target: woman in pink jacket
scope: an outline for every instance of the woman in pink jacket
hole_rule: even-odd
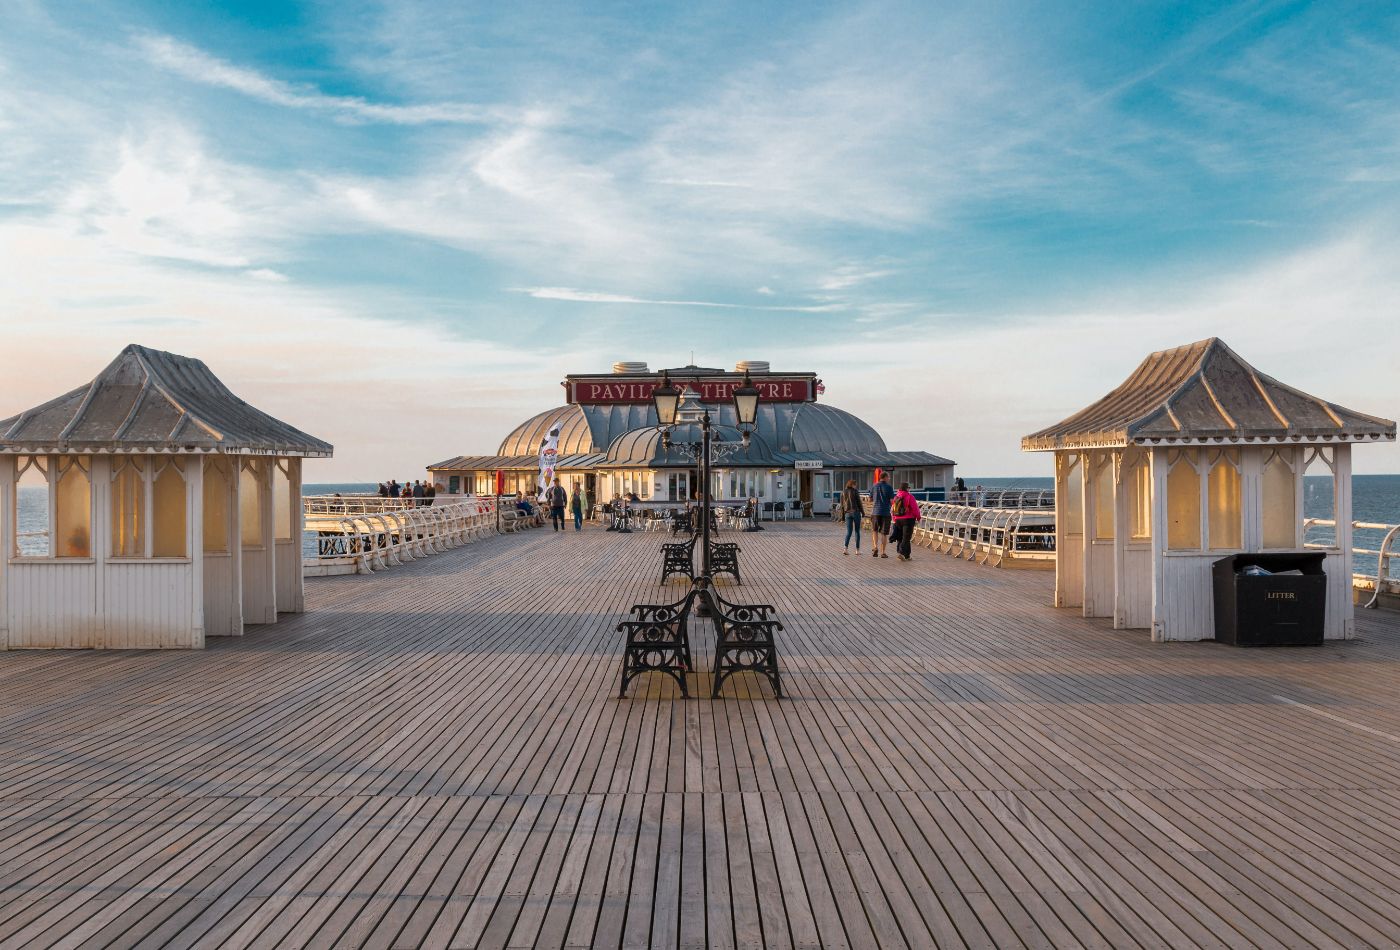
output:
[[[903,481],[891,504],[891,511],[898,559],[909,561],[911,557],[913,530],[921,516],[917,501],[910,492],[908,483]]]

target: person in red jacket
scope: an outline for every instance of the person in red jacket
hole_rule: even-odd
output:
[[[917,501],[910,492],[908,482],[902,482],[891,504],[891,511],[898,559],[909,561],[911,557],[913,530],[921,516]]]

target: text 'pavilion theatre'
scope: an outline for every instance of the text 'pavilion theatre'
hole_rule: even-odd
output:
[[[774,373],[765,361],[740,362],[733,371],[690,366],[665,371],[673,385],[684,390],[683,404],[707,408],[715,425],[712,497],[718,501],[758,498],[762,502],[806,503],[815,514],[829,512],[833,496],[849,478],[867,491],[875,468],[890,471],[896,484],[906,480],[919,495],[938,500],[951,485],[953,461],[922,451],[892,452],[872,426],[848,412],[817,401],[822,386],[815,373]],[[505,437],[496,455],[460,456],[428,467],[434,481],[448,492],[494,493],[496,473],[501,471],[504,492],[534,493],[540,466],[540,452],[552,429],[558,428],[556,473],[566,485],[582,483],[590,498],[604,501],[633,491],[647,502],[685,502],[699,487],[697,454],[690,446],[700,441],[700,425],[692,423],[673,428],[669,447],[659,427],[651,393],[661,384],[662,373],[649,371],[645,363],[616,363],[611,374],[576,374],[566,377],[567,404],[529,418]],[[756,428],[745,448],[737,425],[731,396],[747,375],[761,392]]]

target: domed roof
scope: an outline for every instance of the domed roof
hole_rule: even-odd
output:
[[[699,444],[704,436],[699,423],[680,424],[671,429],[672,447],[664,446],[662,431],[654,427],[638,429],[625,433],[614,441],[607,451],[603,464],[610,467],[686,467],[694,464],[695,455],[679,447],[683,444]],[[719,465],[770,464],[774,454],[761,437],[754,435],[747,449],[742,447],[742,434],[736,427],[716,424],[712,429],[712,441],[717,444],[725,444],[726,452],[715,451],[712,456]]]
[[[645,434],[655,432],[656,418],[653,405],[590,406],[566,405],[538,414],[516,427],[500,445],[499,456],[520,456],[536,454],[552,426],[559,425],[559,455],[564,456],[608,452],[619,439],[629,439],[629,447]],[[756,440],[776,452],[803,453],[841,457],[886,453],[885,442],[870,425],[850,413],[830,405],[815,403],[774,403],[759,405]],[[719,425],[733,429],[737,420],[732,404],[712,404],[710,410]],[[675,433],[677,442],[690,438]],[[622,453],[633,458],[631,447]]]

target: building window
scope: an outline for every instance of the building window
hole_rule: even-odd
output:
[[[218,457],[211,457],[204,460],[202,496],[203,512],[203,551],[207,554],[225,554],[229,553],[230,497],[230,477],[229,460]]]
[[[1201,549],[1201,478],[1197,467],[1198,453],[1195,449],[1171,451],[1168,456],[1167,497],[1168,550],[1197,551]]]
[[[42,456],[22,456],[17,459],[17,478],[12,508],[16,513],[12,550],[15,556],[28,557],[52,557],[51,532],[51,514],[52,488],[49,477],[50,459]]]
[[[1152,479],[1149,461],[1145,453],[1138,452],[1129,465],[1125,479],[1127,494],[1128,517],[1130,532],[1129,538],[1134,541],[1146,541],[1151,539]]]
[[[1264,548],[1291,548],[1296,546],[1299,523],[1296,509],[1297,489],[1294,465],[1295,451],[1291,446],[1271,451],[1264,463],[1261,480],[1262,508],[1262,542]]]
[[[241,476],[239,480],[239,511],[242,546],[246,548],[256,548],[264,545],[262,518],[263,499],[261,489],[263,474],[263,463],[259,460],[247,460],[243,462]]]
[[[1242,507],[1238,449],[1230,448],[1216,451],[1208,476],[1209,521],[1209,545],[1214,551],[1242,548]]]
[[[1067,453],[1064,459],[1062,473],[1064,497],[1062,507],[1062,517],[1066,520],[1063,529],[1066,534],[1083,535],[1083,516],[1084,486],[1082,474],[1082,456],[1076,453]]]
[[[1114,539],[1114,504],[1113,463],[1112,456],[1106,453],[1090,463],[1090,468],[1095,520],[1093,539],[1098,540],[1110,541]]]
[[[91,496],[90,461],[89,457],[59,457],[54,495],[56,556],[66,558],[86,558],[92,556],[91,532]]]
[[[1335,522],[1336,500],[1335,452],[1332,446],[1315,446],[1304,449],[1304,458],[1302,467],[1304,498],[1304,540],[1305,544],[1337,547],[1337,535]]]
[[[293,537],[293,507],[294,501],[291,490],[290,467],[290,459],[278,459],[273,466],[274,529],[275,541],[290,541]]]
[[[111,553],[114,558],[141,558],[146,556],[145,532],[146,488],[145,459],[114,459],[111,480]]]
[[[164,465],[157,469],[152,484],[152,556],[159,558],[183,558],[188,556],[187,545],[187,526],[188,498],[184,473],[185,462],[178,458],[169,458]]]

